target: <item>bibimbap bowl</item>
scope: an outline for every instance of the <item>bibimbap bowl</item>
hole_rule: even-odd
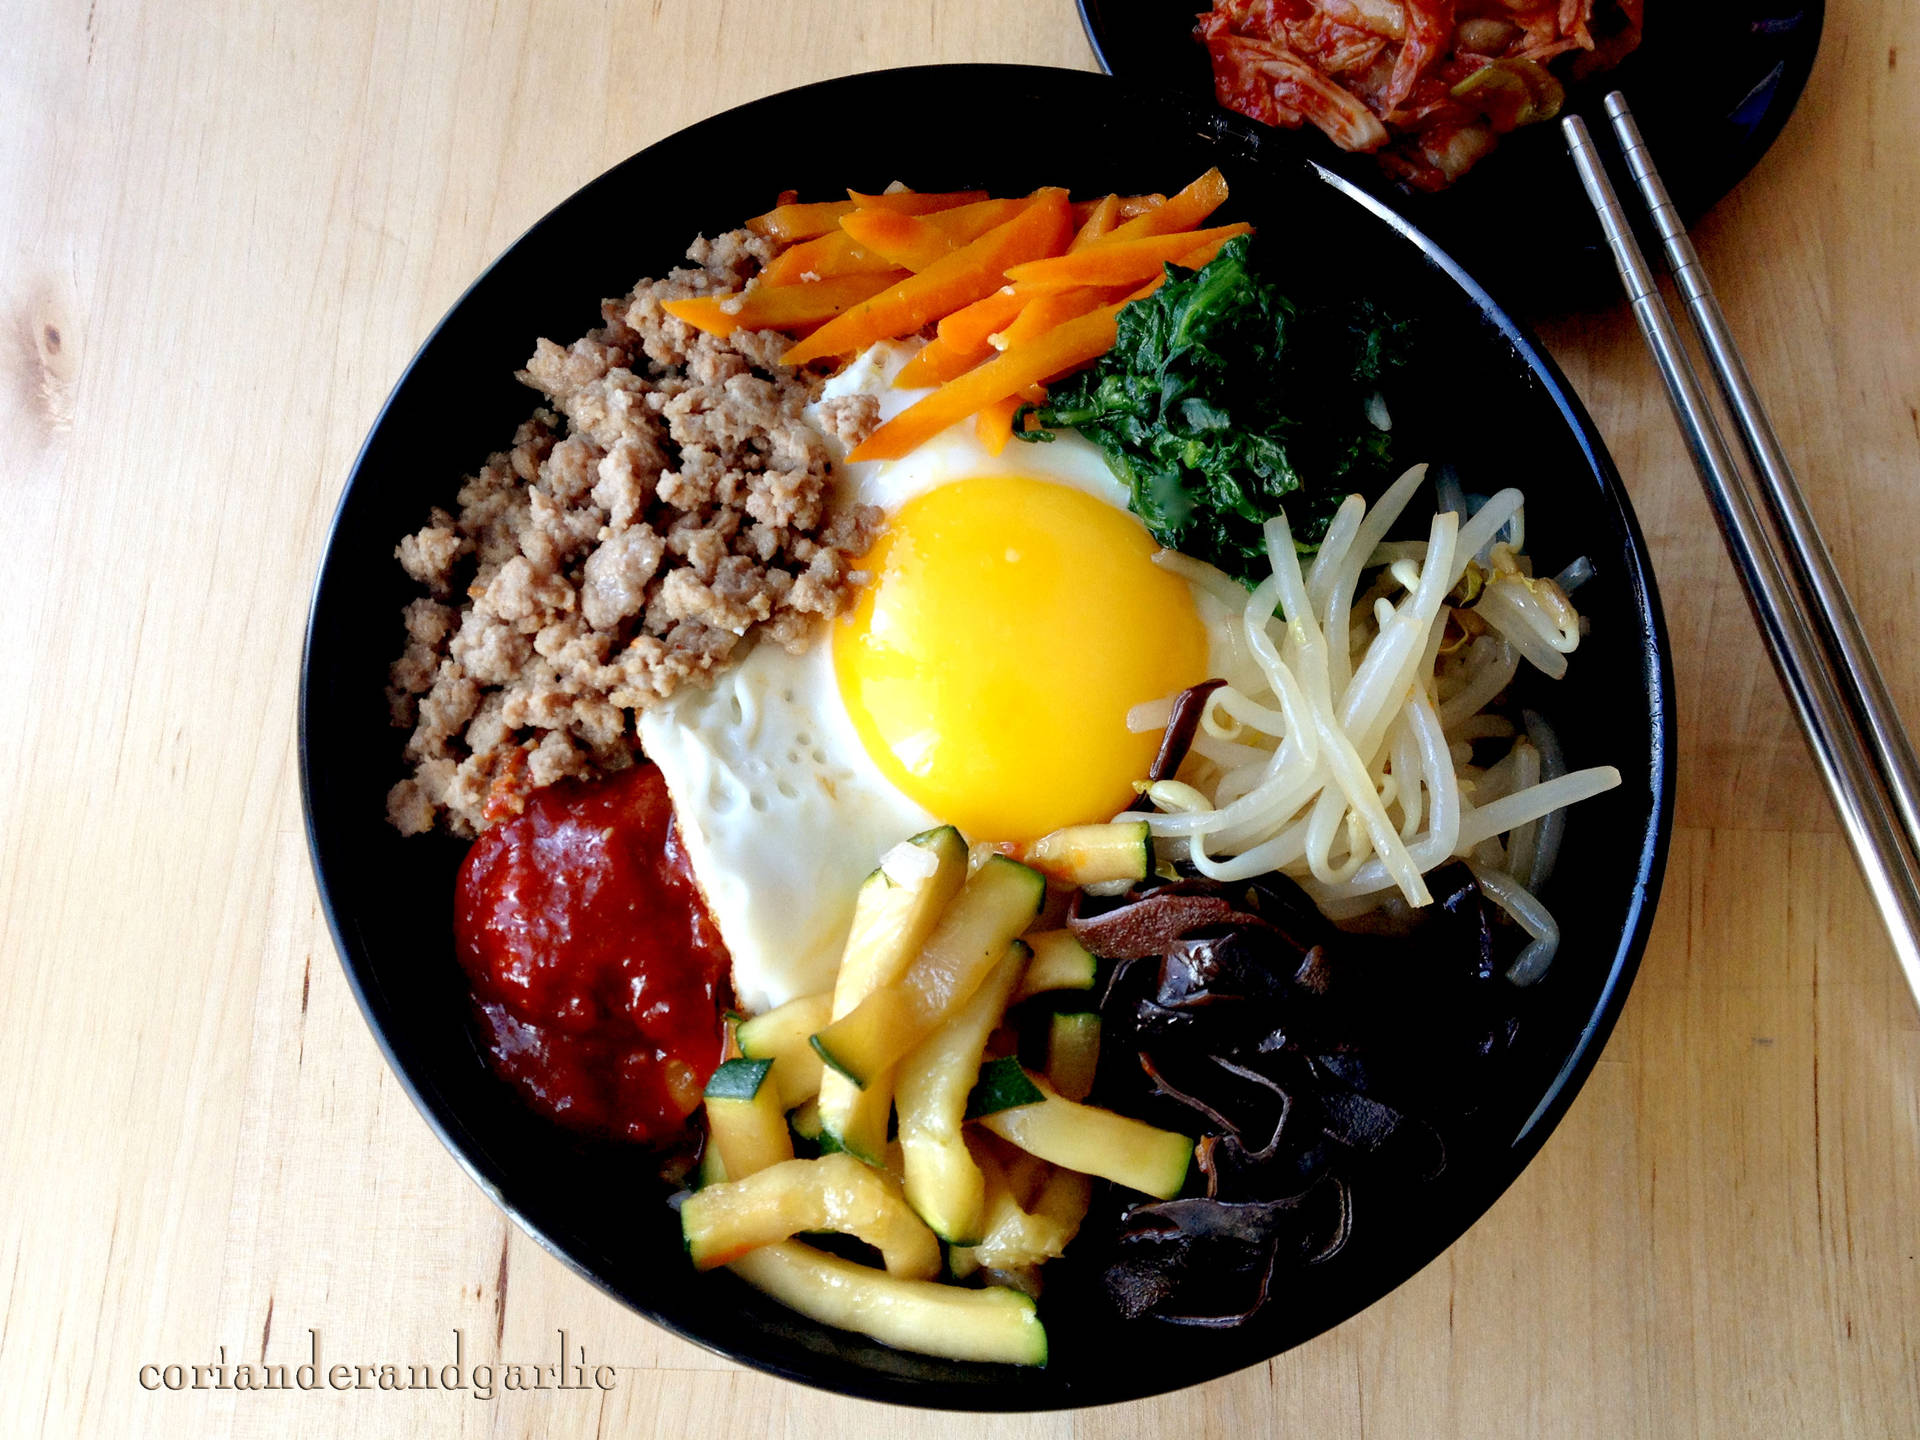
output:
[[[309,834],[319,888],[351,984],[395,1072],[460,1164],[528,1233],[590,1281],[677,1334],[764,1371],[850,1395],[947,1409],[1018,1410],[1105,1404],[1173,1390],[1251,1365],[1324,1332],[1394,1288],[1455,1241],[1523,1170],[1569,1106],[1612,1030],[1647,938],[1664,863],[1672,800],[1670,679],[1661,611],[1641,535],[1605,446],[1555,366],[1454,264],[1378,204],[1319,168],[1262,154],[1263,135],[1235,117],[1090,74],[1017,66],[949,66],[872,73],[807,87],[728,111],[649,147],[566,200],[510,248],[456,304],[402,376],[357,460],[316,585],[301,694],[301,757]],[[386,823],[385,794],[402,770],[383,692],[410,586],[392,549],[528,413],[528,393],[512,378],[540,336],[576,336],[594,324],[599,301],[676,264],[692,233],[729,229],[791,188],[811,198],[903,180],[922,190],[985,187],[1000,195],[1064,183],[1078,196],[1177,186],[1216,165],[1232,185],[1231,217],[1257,226],[1265,265],[1301,296],[1368,298],[1410,322],[1410,357],[1391,417],[1401,455],[1449,466],[1476,492],[1525,489],[1528,547],[1542,576],[1586,555],[1595,569],[1577,597],[1590,628],[1565,679],[1516,681],[1517,702],[1551,715],[1570,765],[1614,765],[1624,783],[1570,811],[1559,863],[1545,894],[1566,937],[1547,977],[1527,993],[1501,1086],[1449,1140],[1445,1166],[1430,1182],[1376,1187],[1356,1203],[1351,1240],[1329,1261],[1289,1268],[1254,1318],[1226,1330],[1120,1318],[1073,1249],[1045,1273],[1049,1361],[1042,1369],[962,1363],[905,1353],[803,1319],[723,1272],[694,1276],[651,1153],[577,1137],[528,1110],[487,1065],[454,949],[451,900],[465,844],[440,835],[403,838]],[[977,98],[966,124],[937,134],[910,120],[933,89]],[[826,148],[794,116],[899,116],[903,124],[863,123],[858,145]]]

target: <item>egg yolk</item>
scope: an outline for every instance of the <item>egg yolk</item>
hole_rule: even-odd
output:
[[[1134,800],[1133,782],[1147,775],[1160,737],[1127,730],[1128,709],[1205,679],[1207,644],[1186,583],[1150,560],[1158,547],[1135,517],[1082,491],[1021,476],[999,475],[951,481],[903,504],[861,567],[873,575],[846,620],[834,626],[834,662],[846,709],[875,764],[904,794],[975,840],[1030,840],[1063,825],[1108,820]]]

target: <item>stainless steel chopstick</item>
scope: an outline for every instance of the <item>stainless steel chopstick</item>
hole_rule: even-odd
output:
[[[1909,845],[1902,807],[1889,777],[1877,766],[1864,708],[1843,697],[1856,687],[1836,653],[1823,647],[1804,613],[1801,596],[1757,510],[1746,481],[1731,453],[1583,120],[1571,116],[1562,122],[1573,159],[1599,218],[1637,320],[1666,385],[1677,420],[1755,614],[1770,655],[1828,787],[1915,998],[1920,1001],[1920,848]]]
[[[1828,647],[1839,656],[1843,695],[1861,716],[1873,755],[1897,804],[1908,846],[1920,855],[1920,765],[1867,642],[1853,606],[1732,336],[1702,263],[1657,171],[1623,94],[1614,91],[1604,102],[1627,164],[1661,238],[1675,283],[1683,296],[1727,408],[1736,421],[1745,449],[1761,482],[1760,495],[1787,547],[1786,559],[1813,600],[1812,618]]]

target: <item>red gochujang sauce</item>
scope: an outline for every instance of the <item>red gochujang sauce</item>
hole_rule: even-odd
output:
[[[671,804],[657,766],[644,764],[592,782],[563,782],[530,792],[521,813],[494,824],[474,843],[459,873],[455,922],[458,953],[473,987],[493,1064],[537,1110],[574,1129],[648,1145],[679,1137],[723,1051],[722,1001],[729,973],[728,955],[699,895],[674,825]]]

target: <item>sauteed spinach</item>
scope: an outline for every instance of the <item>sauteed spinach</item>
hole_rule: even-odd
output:
[[[1058,385],[1044,407],[1025,407],[1014,432],[1031,443],[1052,440],[1052,428],[1073,427],[1100,446],[1113,470],[1131,489],[1130,505],[1161,544],[1212,563],[1250,585],[1266,573],[1262,523],[1280,510],[1283,497],[1297,544],[1316,546],[1341,498],[1390,464],[1391,439],[1379,395],[1383,381],[1403,363],[1406,327],[1364,301],[1335,305],[1297,305],[1249,267],[1250,237],[1240,237],[1197,272],[1168,266],[1168,278],[1155,293],[1119,311],[1117,344],[1096,365]]]

